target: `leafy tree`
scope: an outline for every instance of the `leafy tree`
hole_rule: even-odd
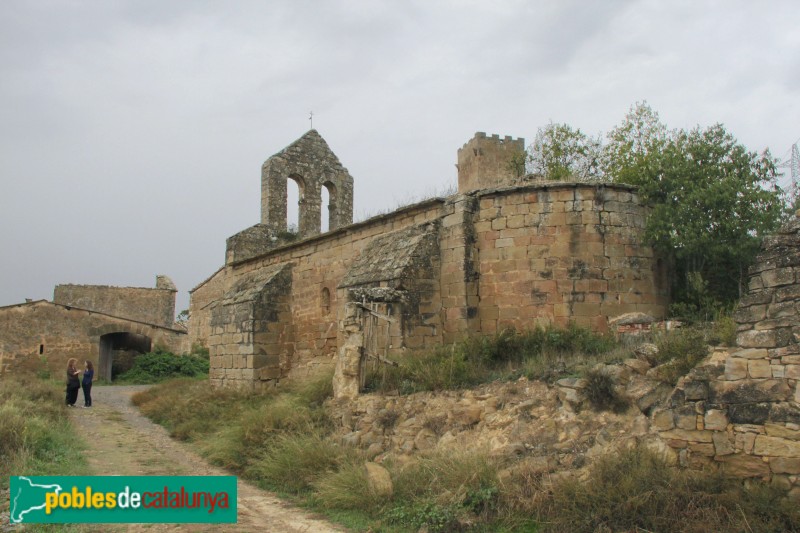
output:
[[[605,174],[612,177],[615,182],[641,186],[657,169],[659,158],[668,140],[667,128],[660,120],[658,115],[645,101],[632,106],[622,123],[607,134],[607,142],[603,149],[603,165]]]
[[[614,181],[638,185],[640,197],[652,207],[645,236],[661,255],[670,259],[673,266],[673,298],[682,314],[701,314],[711,306],[730,305],[741,295],[747,270],[758,250],[760,239],[778,227],[783,206],[781,189],[776,184],[777,172],[776,163],[767,150],[760,155],[750,152],[719,124],[708,128],[668,132],[653,111],[645,104],[637,104],[631,110],[622,124],[609,133],[609,142],[604,151],[604,167]]]
[[[574,180],[585,181],[599,179],[602,175],[601,166],[602,144],[600,140],[588,136],[579,129],[573,129],[568,125],[564,124],[550,123],[545,127],[539,129],[533,143],[529,146],[529,170],[532,174],[556,181],[563,180]]]

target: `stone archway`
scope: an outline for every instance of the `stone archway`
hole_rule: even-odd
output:
[[[124,331],[108,333],[101,336],[99,342],[99,358],[97,370],[97,377],[111,382],[115,374],[113,370],[115,361],[119,371],[125,371],[131,367],[136,356],[151,351],[152,341],[148,336]]]

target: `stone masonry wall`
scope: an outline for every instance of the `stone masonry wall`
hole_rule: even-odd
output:
[[[132,333],[148,337],[153,344],[165,347],[176,353],[186,352],[186,334],[179,331],[162,328],[141,322],[136,322],[76,308],[72,308],[43,301],[0,308],[0,329],[3,333],[0,339],[0,373],[19,370],[50,370],[53,376],[60,377],[69,358],[74,357],[81,361],[87,359],[92,360],[97,366],[100,353],[100,337],[110,333]]]
[[[188,327],[188,333],[190,346],[200,346],[207,347],[211,331],[210,327],[212,308],[212,304],[222,299],[224,292],[224,286],[226,273],[224,266],[190,291],[190,311]]]
[[[645,212],[632,187],[567,183],[544,183],[507,190],[477,192],[480,208],[475,225],[480,277],[479,331],[489,335],[508,327],[523,329],[535,324],[554,323],[563,327],[571,322],[600,331],[607,329],[607,318],[630,312],[640,312],[662,317],[667,296],[665,286],[651,248],[641,244],[645,221]]]
[[[743,297],[734,315],[738,326],[737,347],[696,369],[680,382],[672,396],[669,408],[655,413],[654,423],[668,444],[679,451],[682,463],[687,466],[721,466],[734,476],[768,479],[789,491],[790,497],[800,501],[800,327],[800,219],[795,218],[765,243],[755,265],[751,268],[748,294]]]
[[[291,279],[290,317],[293,335],[292,341],[293,347],[291,375],[302,376],[315,372],[318,366],[334,367],[336,351],[343,341],[338,336],[339,326],[338,322],[343,316],[347,295],[346,290],[337,288],[353,262],[377,236],[383,235],[415,225],[436,220],[440,217],[442,200],[434,199],[398,211],[390,215],[379,216],[367,221],[323,234],[274,250],[260,257],[232,265],[226,272],[223,283],[227,292],[243,276],[281,264],[292,264]],[[195,315],[197,307],[192,296],[191,315]],[[323,299],[324,288],[329,296],[327,303]]]
[[[156,288],[144,288],[64,284],[55,286],[53,301],[59,304],[93,310],[107,314],[166,327],[172,327],[175,319],[175,298],[177,290],[167,276],[158,276]]]
[[[390,346],[390,353],[454,340],[476,332],[492,334],[508,326],[526,329],[536,324],[574,322],[603,331],[608,317],[631,311],[640,311],[662,317],[665,298],[659,287],[656,264],[649,248],[639,245],[645,217],[634,193],[628,187],[562,183],[531,185],[485,191],[432,200],[272,250],[256,258],[230,264],[205,285],[198,286],[192,294],[191,321],[201,321],[210,301],[229,291],[244,276],[279,265],[292,265],[288,320],[291,327],[291,367],[287,376],[302,376],[321,366],[331,366],[347,335],[339,328],[351,288],[339,286],[354,264],[377,238],[400,238],[406,229],[432,222],[438,222],[438,253],[426,261],[436,265],[435,272],[420,275],[415,289],[413,274],[400,283],[377,282],[377,286],[425,294],[413,311],[425,320],[399,320],[388,325],[379,321],[381,346]],[[411,310],[390,302],[378,302],[372,312],[395,316]],[[399,244],[385,252],[402,255],[405,248]]]
[[[259,389],[285,376],[292,367],[291,360],[293,351],[289,296],[291,292],[291,264],[282,264],[239,279],[237,284],[228,291],[222,300],[214,304],[210,325],[212,334],[209,341],[210,363],[210,380],[212,385],[251,389]]]

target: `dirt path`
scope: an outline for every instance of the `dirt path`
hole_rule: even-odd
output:
[[[130,397],[147,386],[96,386],[92,392],[94,406],[88,409],[78,408],[71,410],[72,418],[88,445],[87,459],[93,475],[231,475],[226,471],[212,466],[188,449],[186,445],[173,440],[163,428],[149,421],[130,402]],[[134,524],[120,530],[132,532],[175,532],[179,531],[196,532],[226,531],[247,532],[293,532],[316,533],[343,531],[304,511],[293,507],[272,494],[240,480],[238,482],[238,523],[234,525],[215,524],[157,525]],[[82,396],[77,404],[82,404]]]

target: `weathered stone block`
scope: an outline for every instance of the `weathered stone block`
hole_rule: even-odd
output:
[[[653,423],[654,427],[660,431],[664,431],[672,429],[675,427],[674,418],[674,414],[672,410],[658,410],[653,415]]]
[[[769,465],[772,472],[776,474],[788,474],[795,475],[800,474],[800,458],[778,457],[772,457],[769,461]]]
[[[708,383],[703,381],[687,381],[684,386],[684,392],[686,400],[692,401],[703,400],[707,399],[708,395]]]
[[[739,308],[743,308],[750,307],[756,305],[760,305],[769,304],[772,300],[772,293],[768,291],[761,291],[757,292],[752,292],[746,295],[741,298],[739,304]]]
[[[708,457],[715,457],[715,445],[708,443],[689,443],[688,448],[693,454],[697,454]]]
[[[749,307],[738,307],[734,313],[734,320],[738,323],[754,323],[764,319],[766,316],[767,305],[754,305]]]
[[[708,431],[676,429],[665,431],[661,433],[662,438],[680,440],[691,442],[698,442],[711,443],[713,439],[713,432]]]
[[[737,337],[737,345],[747,348],[773,348],[778,346],[777,336],[775,331],[754,330],[750,330],[739,333]]]
[[[393,492],[393,486],[390,474],[386,468],[374,462],[366,462],[365,467],[367,475],[367,483],[372,492],[378,496],[383,498],[387,498],[391,496]]]
[[[768,436],[774,437],[778,437],[787,439],[791,440],[800,441],[800,431],[793,429],[788,428],[784,425],[768,423],[765,425],[765,429]]]
[[[731,352],[730,356],[736,358],[751,359],[769,359],[769,350],[761,348],[763,349],[741,349]]]
[[[795,402],[780,402],[772,404],[769,418],[771,422],[784,423],[800,424],[800,406]]]
[[[786,286],[775,290],[775,301],[780,302],[791,300],[795,300],[800,299],[800,284],[796,284],[794,285]]]
[[[778,437],[773,437],[762,435],[757,435],[755,441],[753,454],[762,456],[791,457],[800,458],[800,442],[790,440]]]
[[[715,431],[712,437],[715,450],[717,456],[723,456],[735,453],[734,441],[728,433],[724,432]]]
[[[734,438],[734,442],[735,448],[737,452],[742,452],[746,454],[752,454],[754,449],[756,433],[735,433]]]
[[[735,381],[747,378],[748,372],[746,359],[741,359],[734,357],[729,357],[725,362],[725,368],[724,375],[726,380]]]
[[[781,286],[791,284],[795,282],[795,276],[792,268],[777,268],[779,269],[767,270],[761,273],[761,276],[764,286],[768,288]]]
[[[766,402],[783,401],[787,400],[792,392],[786,380],[765,379],[763,380],[742,380],[734,382],[712,382],[709,393],[709,401],[716,404],[732,404]]]
[[[722,464],[724,472],[731,476],[743,478],[756,477],[768,477],[770,473],[769,465],[759,457],[748,455],[737,454],[735,455],[729,455],[715,458]]]
[[[688,414],[675,414],[675,426],[680,429],[687,430],[694,430],[698,429],[696,415],[692,412]]]
[[[795,303],[796,302],[789,301],[785,302],[780,302],[769,305],[767,312],[767,317],[772,319],[797,317],[798,313]]]
[[[771,404],[763,402],[761,403],[750,403],[734,404],[729,407],[728,414],[730,421],[735,424],[764,424],[768,419],[770,414]]]
[[[790,365],[785,365],[785,377],[791,379],[800,379],[800,365],[796,364]]]
[[[717,431],[723,431],[726,429],[729,422],[726,411],[713,409],[706,411],[704,419],[704,425],[705,429]]]
[[[750,378],[772,378],[772,371],[768,360],[748,360],[748,373]]]

